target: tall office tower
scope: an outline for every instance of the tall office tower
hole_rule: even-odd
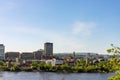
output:
[[[44,44],[44,51],[46,56],[53,56],[53,43],[47,42],[45,43]]]
[[[0,60],[4,60],[4,58],[5,46],[2,44],[0,44]]]

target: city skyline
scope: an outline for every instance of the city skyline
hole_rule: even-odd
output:
[[[120,17],[120,10],[119,12],[120,4],[119,6],[120,1],[118,0],[98,0],[74,0],[76,1],[71,0],[67,1],[63,0],[34,0],[2,0],[0,3],[0,43],[5,45],[5,51],[7,52],[11,51],[28,52],[34,51],[38,49],[43,49],[44,45],[43,43],[47,42],[51,42],[54,43],[54,53],[61,52],[74,52],[72,51],[79,52],[87,52],[106,53],[107,48],[110,48],[110,44],[113,44],[120,47],[119,43],[120,37],[119,38],[120,23],[119,25]]]

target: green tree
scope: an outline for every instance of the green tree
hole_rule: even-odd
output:
[[[42,71],[44,71],[44,65],[47,63],[43,62],[40,62],[37,67],[37,70]]]
[[[10,71],[20,71],[20,67],[16,64],[14,64],[10,69]]]
[[[120,54],[120,47],[115,46],[112,44],[111,43],[112,48],[108,49],[107,52],[110,53],[114,53],[112,54],[116,55]]]
[[[34,71],[34,68],[36,70],[38,66],[38,63],[35,61],[33,61],[31,67]]]
[[[109,53],[113,53],[114,55],[114,57],[116,57],[116,55],[120,54],[120,47],[117,47],[112,44],[111,43],[112,48],[108,49],[107,52]],[[117,61],[118,59],[117,58],[113,58],[110,60],[110,64],[112,64],[112,67],[113,71],[118,70],[120,69],[119,64]],[[110,80],[120,80],[120,73],[119,71],[116,75],[109,78],[107,79]]]
[[[67,64],[63,64],[62,66],[61,64],[61,69],[66,71],[70,71],[71,69],[71,67]]]
[[[2,61],[0,61],[0,66],[4,66],[5,63]]]

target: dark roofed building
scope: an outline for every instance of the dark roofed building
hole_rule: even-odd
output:
[[[5,60],[16,60],[17,57],[19,59],[20,57],[20,53],[18,52],[6,52],[5,55]]]
[[[34,54],[31,52],[23,52],[22,54],[21,52],[20,58],[23,60],[33,60],[34,58]]]

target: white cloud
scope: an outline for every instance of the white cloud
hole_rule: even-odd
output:
[[[56,33],[53,33],[53,35],[51,36],[52,40],[55,43],[55,47],[54,48],[55,48],[55,52],[73,52],[73,51],[80,51],[81,49],[82,48],[85,47],[86,45],[85,45],[84,41],[81,40],[81,41],[75,40],[75,39],[68,36],[65,36],[65,35],[64,36]],[[79,40],[80,40],[80,39]]]
[[[83,22],[77,21],[79,22],[75,22],[73,25],[73,33],[76,35],[80,34],[85,35],[90,35],[93,29],[96,25],[95,23],[91,22]]]

